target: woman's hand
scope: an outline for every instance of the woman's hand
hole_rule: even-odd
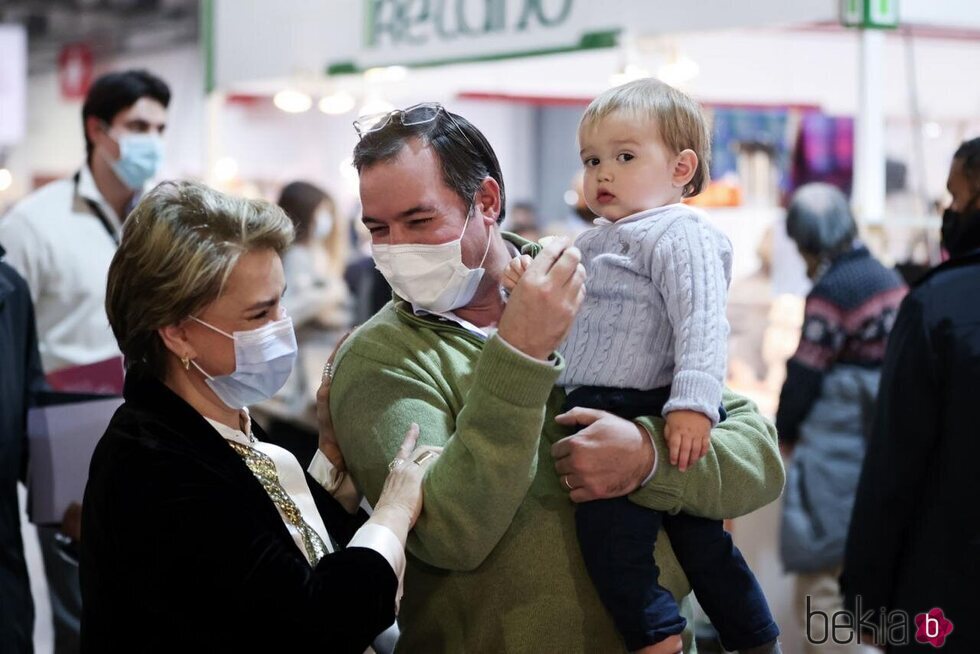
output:
[[[390,471],[376,505],[372,519],[391,528],[397,534],[399,529],[404,529],[405,534],[414,525],[421,511],[423,502],[422,485],[425,472],[442,451],[442,447],[416,446],[419,434],[419,426],[413,423],[390,466]]]
[[[318,445],[319,449],[339,472],[346,472],[346,466],[343,456],[335,437],[329,405],[329,395],[332,382],[332,368],[335,357],[339,349],[349,336],[351,332],[349,332],[340,339],[328,358],[327,364],[316,397],[316,411],[318,423],[319,441]]]

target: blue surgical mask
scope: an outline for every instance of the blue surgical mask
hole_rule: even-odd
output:
[[[207,384],[223,403],[232,409],[238,410],[273,397],[285,384],[292,372],[297,353],[297,346],[292,320],[288,316],[257,329],[248,331],[237,331],[229,334],[195,317],[191,319],[234,340],[236,368],[230,375],[210,376],[196,362],[191,362],[204,376]]]
[[[116,175],[128,188],[134,191],[140,191],[148,181],[158,173],[162,163],[163,155],[163,143],[161,138],[154,134],[125,134],[117,139],[120,151],[120,156],[118,160],[108,162]]]

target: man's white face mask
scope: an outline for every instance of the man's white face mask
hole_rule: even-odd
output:
[[[372,253],[377,267],[397,294],[418,307],[434,313],[445,313],[467,305],[473,298],[485,272],[483,266],[489,250],[492,231],[492,225],[487,237],[487,246],[478,268],[469,269],[462,261],[462,238],[473,212],[472,205],[458,239],[441,244],[404,244],[398,245],[372,244]]]

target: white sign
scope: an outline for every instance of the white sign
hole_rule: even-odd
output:
[[[414,65],[486,60],[607,45],[622,33],[646,36],[776,25],[792,25],[831,21],[838,17],[838,4],[829,0],[755,0],[735,3],[731,0],[700,0],[680,12],[676,0],[209,0],[203,6],[210,8],[202,25],[207,63],[217,88],[248,90],[248,83],[278,79],[306,72],[355,72],[378,65]],[[974,3],[978,0],[957,0],[964,3]],[[955,0],[943,0],[943,7]]]
[[[0,146],[17,144],[23,139],[26,131],[27,45],[26,31],[22,25],[10,24],[0,24]]]
[[[609,8],[619,2],[600,3],[587,0],[363,0],[361,43],[355,61],[333,62],[332,72],[356,71],[371,67],[395,64],[414,66],[497,59],[593,48],[615,46],[621,17]]]

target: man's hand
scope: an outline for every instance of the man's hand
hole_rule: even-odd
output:
[[[710,441],[711,420],[700,412],[687,410],[678,410],[667,413],[664,436],[668,446],[671,464],[677,466],[681,472],[686,471],[689,466],[693,465],[708,452]]]
[[[649,474],[657,458],[648,433],[639,425],[604,411],[584,408],[574,408],[554,418],[559,424],[570,427],[586,426],[578,432],[555,443],[551,450],[556,470],[561,477],[563,487],[570,491],[571,501],[580,502],[623,496],[637,489]]]
[[[500,321],[498,331],[499,336],[512,346],[532,357],[544,360],[558,347],[568,333],[585,293],[584,284],[586,273],[580,262],[582,253],[571,245],[567,237],[551,241],[535,258],[514,288]]]
[[[652,645],[644,647],[634,653],[636,654],[683,654],[683,641],[680,635],[671,635],[666,638]]]
[[[533,262],[533,258],[527,254],[512,258],[505,270],[502,282],[504,287],[508,292],[512,292],[523,275]]]
[[[81,541],[81,526],[82,508],[80,504],[72,502],[66,510],[64,514],[60,529],[61,533],[75,541]]]
[[[324,375],[316,395],[316,409],[318,424],[319,440],[318,445],[319,449],[340,473],[346,471],[346,465],[341,451],[335,437],[329,405],[329,395],[332,382],[332,372],[331,375]],[[332,365],[338,351],[349,336],[351,332],[347,332],[338,342],[328,358],[328,367],[332,369]]]

